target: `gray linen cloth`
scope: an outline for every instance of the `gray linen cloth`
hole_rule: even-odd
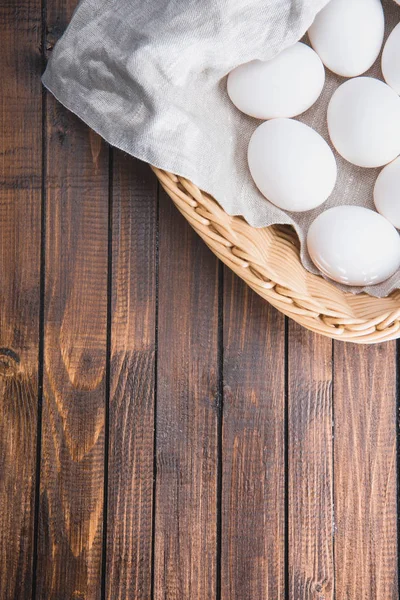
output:
[[[303,37],[318,12],[328,0],[82,0],[67,30],[55,47],[43,78],[43,83],[61,103],[77,115],[111,144],[142,160],[185,177],[213,196],[229,214],[243,216],[254,228],[278,223],[293,224],[301,240],[303,265],[312,272],[318,272],[311,262],[304,244],[309,224],[321,211],[338,204],[357,204],[373,208],[372,190],[378,171],[354,167],[337,155],[339,178],[333,194],[321,208],[305,213],[286,213],[277,208],[262,196],[251,179],[247,164],[247,148],[250,137],[260,121],[243,115],[231,104],[226,91],[226,75],[236,66],[254,59],[268,60]],[[299,119],[315,128],[329,142],[326,124],[326,108],[332,93],[343,80],[327,71],[326,87],[319,101]],[[400,286],[400,271],[383,284],[366,288],[372,295],[383,296]],[[391,0],[384,0],[388,33],[400,19],[400,8]],[[378,60],[369,74],[382,78]]]

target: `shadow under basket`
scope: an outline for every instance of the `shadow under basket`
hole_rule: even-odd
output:
[[[356,295],[344,292],[320,276],[309,273],[300,262],[298,237],[291,226],[272,226],[259,229],[251,227],[242,217],[230,217],[211,196],[203,192],[189,181],[168,172],[152,167],[162,186],[179,210],[216,256],[241,278],[258,294],[280,311],[309,330],[334,339],[363,344],[383,342],[400,337],[400,289],[385,298],[376,298],[365,293]]]

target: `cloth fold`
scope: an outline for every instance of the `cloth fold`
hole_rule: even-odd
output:
[[[247,163],[247,144],[253,132],[260,122],[239,112],[229,100],[226,90],[226,75],[236,66],[254,59],[268,60],[300,39],[328,0],[82,0],[63,36],[55,46],[43,77],[43,83],[61,103],[77,115],[112,145],[155,166],[185,177],[215,198],[229,214],[243,216],[255,228],[277,223],[294,225],[301,241],[303,264],[311,271],[318,272],[309,259],[304,242],[309,224],[322,210],[337,204],[359,204],[372,207],[372,187],[378,171],[357,169],[337,156],[340,176],[333,195],[323,207],[304,214],[285,213],[273,205],[262,196],[251,179]],[[326,125],[326,106],[333,92],[343,80],[327,72],[327,83],[321,99],[299,119],[314,127],[328,140]],[[383,296],[400,286],[400,272],[381,285],[366,289],[374,295]],[[400,8],[390,0],[384,0],[389,32],[400,19]],[[375,76],[382,76],[377,64],[371,72]]]

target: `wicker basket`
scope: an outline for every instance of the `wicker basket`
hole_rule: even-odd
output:
[[[325,281],[322,277],[309,273],[303,266],[299,257],[299,241],[293,229],[287,226],[274,226],[258,229],[251,227],[242,217],[230,217],[214,199],[187,180],[152,167],[164,189],[190,224],[216,255],[254,290],[283,313],[310,330],[334,339],[366,344],[382,342],[400,337],[400,291],[396,291],[386,298],[379,299],[364,293],[355,295],[341,291],[332,283]]]

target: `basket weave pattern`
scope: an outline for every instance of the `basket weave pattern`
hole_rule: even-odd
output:
[[[376,298],[364,293],[356,295],[339,290],[335,285],[307,271],[300,261],[298,239],[293,229],[286,226],[274,226],[258,229],[251,227],[242,217],[230,217],[211,196],[203,192],[188,180],[165,171],[152,167],[162,186],[179,210],[214,253],[221,260],[261,296],[283,313],[310,330],[334,339],[359,343],[376,343],[400,337],[400,289],[386,298]]]

